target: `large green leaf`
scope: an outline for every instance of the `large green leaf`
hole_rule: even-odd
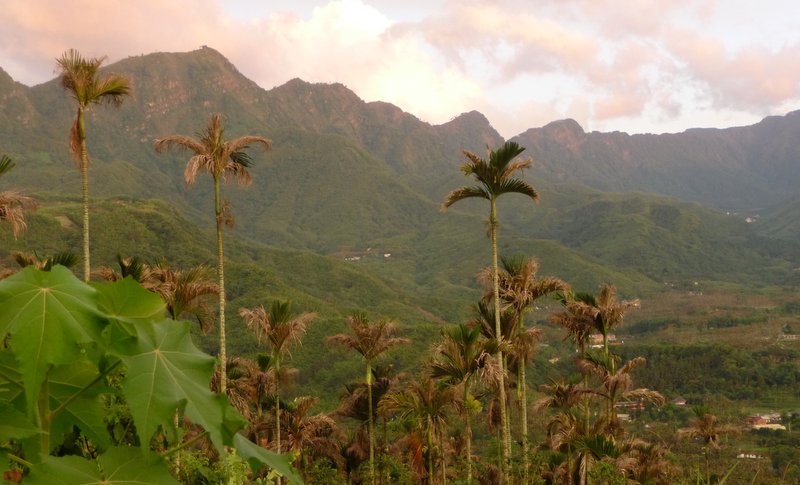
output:
[[[0,443],[15,439],[20,439],[30,437],[42,433],[37,427],[30,423],[25,414],[16,409],[11,403],[0,401]]]
[[[112,448],[102,455],[98,457],[96,461],[89,461],[82,458],[73,456],[59,457],[47,457],[42,464],[32,468],[30,475],[23,482],[27,485],[51,485],[55,483],[63,485],[130,485],[179,484],[170,474],[167,465],[159,458],[151,454],[144,456],[138,448]]]
[[[105,385],[105,381],[94,365],[83,358],[69,365],[54,368],[49,377],[50,410],[59,412],[52,420],[50,430],[51,437],[50,441],[51,447],[58,446],[64,434],[71,431],[73,426],[77,426],[95,444],[103,448],[110,444],[105,422],[105,409],[100,394],[112,391]]]
[[[248,462],[255,472],[263,463],[273,469],[288,479],[290,484],[303,484],[302,478],[292,466],[288,455],[283,455],[277,454],[253,443],[241,434],[237,434],[234,438],[234,445],[236,452]]]
[[[174,437],[173,417],[176,409],[185,408],[185,414],[191,421],[207,430],[212,441],[218,449],[232,442],[234,434],[246,424],[243,418],[236,413],[224,397],[210,392],[209,383],[214,367],[215,359],[197,349],[192,342],[189,331],[190,323],[166,320],[155,324],[141,324],[136,327],[138,339],[128,341],[120,356],[128,368],[121,385],[142,441],[146,443],[160,426],[167,432],[170,438]]]
[[[135,326],[139,323],[161,321],[165,316],[165,305],[162,299],[156,294],[145,289],[130,276],[120,281],[109,284],[95,285],[97,292],[97,305],[109,320],[111,325],[106,330],[107,345],[111,346],[125,338],[136,336]]]
[[[51,366],[70,363],[79,357],[82,344],[86,344],[97,340],[104,323],[94,304],[94,289],[76,278],[68,269],[57,265],[50,271],[39,271],[31,266],[0,282],[0,340],[8,334],[12,335],[10,347],[18,363],[26,393],[28,413],[33,412],[43,383]]]

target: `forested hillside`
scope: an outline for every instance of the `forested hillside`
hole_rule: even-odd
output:
[[[250,151],[252,187],[222,182],[223,202],[216,221],[232,215],[236,223],[225,229],[225,301],[232,389],[223,392],[248,422],[248,443],[288,452],[309,483],[335,483],[346,478],[364,484],[377,473],[405,484],[435,476],[471,482],[462,474],[476,454],[475,476],[489,483],[502,474],[535,483],[597,482],[631,479],[647,484],[691,479],[701,471],[746,480],[760,473],[787,476],[794,453],[740,467],[730,455],[702,467],[674,428],[691,428],[709,416],[737,424],[768,405],[796,422],[800,395],[798,306],[800,210],[795,192],[800,179],[800,115],[775,116],[750,127],[690,130],[676,134],[587,133],[573,120],[556,121],[505,141],[481,113],[468,111],[441,125],[430,125],[386,102],[365,102],[342,84],[313,84],[297,79],[267,90],[255,84],[211,47],[185,53],[160,53],[131,57],[100,70],[125,76],[132,89],[118,109],[93,105],[87,112],[93,282],[75,291],[102,295],[114,304],[140,298],[120,284],[99,281],[127,271],[142,283],[164,268],[217,267],[214,190],[209,176],[188,187],[183,175],[190,152],[154,150],[156,139],[178,134],[199,137],[213,112],[223,114],[225,138],[252,135],[272,140],[269,152]],[[49,269],[46,259],[64,252],[81,255],[81,176],[70,157],[69,134],[75,115],[74,103],[57,79],[28,88],[0,72],[0,150],[17,164],[0,181],[36,199],[39,210],[26,214],[26,232],[0,231],[4,275],[27,263]],[[442,211],[447,192],[475,182],[458,168],[518,143],[532,164],[515,183],[536,189],[536,197],[505,196],[498,200],[496,221],[484,199],[468,199]],[[276,300],[291,301],[304,324],[301,350],[265,338],[242,310],[262,306],[280,313]],[[112,331],[134,339],[133,323],[153,317],[149,315],[102,316],[109,329],[75,337],[75,345],[123,353],[105,340]],[[338,451],[325,453],[304,442],[295,449],[280,445],[280,432],[290,433],[314,416]],[[473,369],[475,390],[449,366],[456,339],[472,339],[482,367]],[[8,358],[0,386],[17,384],[12,399],[0,404],[25,414],[22,381],[31,377]],[[431,429],[403,400],[428,398],[461,406],[440,408],[442,423]],[[760,440],[745,435],[736,445],[765,456],[768,445],[789,446],[798,437],[790,431]],[[372,323],[386,331],[387,346],[373,356],[352,341]],[[17,304],[15,289],[41,277],[27,270],[0,284],[0,300]],[[216,334],[191,326],[192,341],[213,356],[222,348]],[[504,289],[493,295],[491,233],[496,229]],[[645,444],[632,438],[654,432],[662,445],[649,448],[662,468],[647,476]],[[223,462],[216,460],[213,471],[200,462],[182,465],[212,483]],[[369,452],[377,434],[367,416],[384,419],[377,466]],[[519,273],[544,287],[514,289]],[[283,407],[287,422],[276,423],[266,410]],[[116,444],[131,444],[127,421]],[[106,358],[91,351],[104,378]],[[623,468],[623,457],[641,465],[637,472]],[[669,403],[685,397],[694,411]],[[375,394],[376,403],[369,411],[366,396]],[[454,420],[474,413],[475,422]]]

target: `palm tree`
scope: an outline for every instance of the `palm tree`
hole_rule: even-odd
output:
[[[282,356],[287,353],[291,344],[299,344],[308,324],[315,318],[315,314],[308,312],[296,315],[292,312],[292,305],[290,301],[275,300],[268,311],[261,305],[253,309],[242,308],[239,312],[240,316],[244,319],[247,327],[253,330],[260,344],[268,344],[270,348],[270,363],[276,374],[275,387],[276,451],[281,452],[280,403],[280,379],[276,377],[280,374]]]
[[[227,203],[222,201],[220,194],[220,182],[231,178],[238,181],[240,185],[250,185],[251,176],[248,170],[252,163],[252,159],[245,150],[251,145],[258,145],[267,151],[271,146],[271,141],[259,136],[244,136],[230,140],[225,140],[221,114],[215,113],[211,118],[204,132],[197,138],[180,135],[172,135],[155,141],[155,150],[159,153],[173,147],[191,152],[193,156],[188,160],[183,178],[188,186],[195,182],[198,172],[207,172],[212,176],[214,189],[216,232],[218,264],[217,268],[219,292],[219,325],[220,339],[219,364],[221,368],[220,393],[225,393],[226,386],[225,369],[227,359],[226,344],[225,312],[224,261],[222,233],[223,222],[230,227],[233,223],[233,218]]]
[[[609,346],[608,339],[610,331],[622,324],[625,314],[628,310],[639,307],[639,300],[630,300],[618,301],[616,287],[604,283],[596,296],[584,293],[575,294],[572,299],[565,302],[568,312],[577,317],[578,320],[583,319],[591,323],[592,329],[602,335],[604,354],[609,355]]]
[[[356,420],[360,424],[354,436],[353,443],[347,450],[348,454],[363,461],[369,458],[369,440],[370,402],[379,402],[382,397],[396,387],[399,383],[402,375],[396,373],[392,364],[387,365],[375,365],[372,370],[371,396],[366,382],[360,381],[356,383],[345,384],[345,389],[338,407],[334,412],[334,416]],[[383,425],[381,449],[383,454],[388,453],[387,425],[387,417],[383,414],[382,419]]]
[[[387,412],[396,412],[401,419],[409,418],[413,420],[417,428],[425,433],[428,451],[428,462],[427,466],[428,484],[432,484],[434,471],[433,463],[434,443],[437,437],[441,451],[442,468],[444,471],[444,460],[443,435],[449,421],[449,414],[454,402],[453,388],[439,385],[432,377],[426,376],[420,379],[410,381],[405,388],[388,394],[381,400],[379,407]]]
[[[89,222],[89,192],[88,169],[89,159],[86,141],[85,114],[92,104],[100,104],[107,103],[119,106],[130,91],[130,83],[124,76],[109,74],[100,79],[99,70],[106,57],[86,59],[76,49],[70,49],[62,54],[56,61],[61,74],[61,86],[68,91],[78,104],[77,114],[70,133],[70,150],[74,160],[79,163],[82,182],[84,280],[88,282],[90,277]]]
[[[342,433],[334,419],[326,414],[309,415],[309,411],[317,402],[319,398],[306,396],[296,398],[287,405],[285,411],[286,419],[284,420],[287,437],[287,451],[298,454],[295,464],[300,471],[305,474],[309,466],[317,458],[327,458],[340,470],[343,466],[343,458],[340,453]]]
[[[472,413],[479,405],[472,395],[472,379],[476,376],[486,379],[492,378],[497,379],[497,367],[494,361],[490,356],[491,349],[486,341],[481,340],[481,328],[475,325],[471,326],[460,324],[456,326],[442,330],[442,340],[436,349],[434,359],[430,365],[432,377],[445,380],[453,384],[462,386],[462,400],[465,413],[466,429],[465,461],[467,468],[467,483],[472,484]]]
[[[375,479],[374,462],[375,435],[374,431],[374,408],[372,387],[373,383],[373,365],[376,358],[393,346],[409,343],[409,339],[392,336],[396,324],[392,321],[382,320],[372,324],[364,313],[356,313],[347,317],[347,322],[352,334],[339,334],[328,337],[327,341],[338,343],[359,353],[366,362],[366,378],[368,401],[368,418],[370,482],[374,484]]]
[[[616,411],[616,405],[621,399],[641,403],[648,402],[659,406],[664,404],[665,399],[659,392],[644,388],[632,389],[633,385],[632,371],[646,363],[645,357],[636,357],[628,361],[622,366],[617,368],[619,357],[613,354],[597,354],[591,352],[578,359],[578,365],[582,373],[595,376],[600,382],[600,389],[596,394],[600,396],[606,400],[606,431],[611,436],[618,436],[621,430]]]
[[[151,267],[151,278],[156,284],[153,290],[161,296],[165,303],[168,315],[174,320],[190,315],[196,318],[202,332],[207,333],[213,326],[215,316],[209,298],[219,295],[219,285],[212,280],[211,270],[208,266],[200,265],[184,270],[171,268],[164,260]]]
[[[526,368],[533,356],[533,352],[540,336],[538,329],[525,329],[525,315],[538,299],[549,294],[557,292],[564,293],[569,291],[569,285],[560,279],[551,277],[538,278],[539,263],[537,259],[518,256],[509,258],[501,257],[502,269],[498,274],[499,282],[499,294],[502,301],[516,313],[517,329],[512,336],[512,357],[516,361],[518,372],[518,396],[520,400],[523,465],[523,482],[528,483],[529,451]],[[482,273],[485,279],[486,270]]]
[[[588,414],[579,412],[576,407],[585,401],[585,398],[594,393],[583,385],[575,383],[568,383],[561,381],[554,381],[550,384],[542,385],[540,390],[546,395],[534,403],[534,410],[541,411],[548,409],[554,409],[556,413],[549,422],[547,428],[548,444],[551,450],[565,451],[567,460],[563,481],[570,484],[580,481],[581,477],[574,477],[572,466],[572,458],[575,442],[581,437],[587,435],[590,431]]]
[[[709,460],[710,449],[716,449],[720,448],[719,442],[721,437],[727,434],[732,434],[739,431],[737,427],[726,425],[720,425],[716,416],[705,406],[695,406],[692,410],[695,416],[688,428],[682,428],[678,430],[677,436],[692,439],[698,438],[702,440],[704,444],[703,449],[705,459],[706,475],[706,483],[711,485],[710,458]]]
[[[147,264],[135,256],[123,257],[118,254],[117,259],[119,267],[119,271],[109,267],[101,267],[94,273],[106,281],[117,281],[129,276],[141,284],[146,289],[159,295],[165,303],[168,315],[173,321],[190,315],[196,318],[203,333],[207,333],[213,325],[214,319],[213,309],[209,303],[208,297],[217,296],[219,291],[217,283],[212,281],[209,268],[204,265],[195,266],[187,270],[174,269],[165,261],[161,261],[153,265]]]
[[[24,215],[26,210],[35,209],[36,206],[33,199],[18,192],[12,190],[0,192],[0,221],[7,221],[11,227],[15,240],[27,227]],[[14,168],[15,164],[8,156],[2,155],[0,158],[0,176],[4,175]]]
[[[60,252],[51,256],[41,257],[34,251],[33,253],[26,253],[18,251],[11,252],[12,259],[17,263],[19,267],[24,268],[28,266],[33,266],[40,270],[50,271],[54,266],[59,265],[71,268],[76,265],[78,258],[74,253],[68,252]]]
[[[498,197],[507,193],[517,193],[530,197],[535,203],[539,198],[537,191],[522,179],[514,178],[515,174],[530,166],[532,162],[528,159],[524,160],[516,159],[525,149],[515,142],[507,142],[501,147],[489,152],[487,161],[470,152],[464,151],[467,162],[462,165],[461,170],[465,175],[474,177],[479,185],[463,187],[451,191],[445,198],[442,206],[443,211],[460,200],[477,197],[488,200],[490,204],[489,228],[492,250],[493,287],[495,310],[495,335],[501,335],[497,239],[497,215],[496,202]],[[505,407],[506,399],[503,372],[503,348],[499,345],[496,359],[501,367],[500,383],[498,387],[504,436],[502,451],[503,462],[501,468],[505,480],[508,480],[508,469],[511,451],[510,427]]]

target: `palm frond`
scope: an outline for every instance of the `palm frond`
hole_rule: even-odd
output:
[[[446,197],[441,206],[442,211],[446,211],[451,206],[458,201],[469,198],[482,198],[487,200],[491,200],[491,196],[489,194],[483,187],[471,186],[469,187],[464,187],[451,191]]]

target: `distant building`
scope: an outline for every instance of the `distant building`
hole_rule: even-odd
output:
[[[603,334],[591,334],[589,337],[589,347],[594,349],[603,348]],[[615,334],[609,334],[607,338],[609,346],[614,346],[623,344],[624,342],[620,340],[618,341]]]

